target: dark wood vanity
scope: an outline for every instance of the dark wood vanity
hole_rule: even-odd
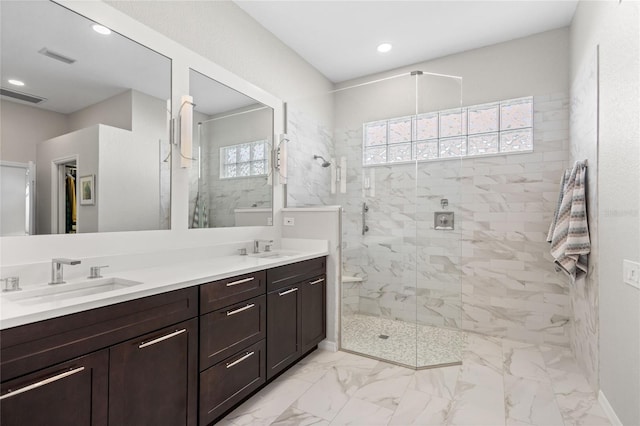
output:
[[[261,271],[12,328],[0,331],[0,371],[1,379],[0,422],[3,426],[34,425],[168,425],[209,425],[317,346],[326,335],[326,257],[321,257]]]

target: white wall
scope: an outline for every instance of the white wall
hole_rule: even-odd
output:
[[[567,56],[569,47],[568,28],[563,28],[460,53],[378,74],[374,78],[380,78],[417,70],[463,77],[462,90],[462,105],[472,105],[497,100],[515,98],[528,95],[539,95],[566,92],[569,86],[569,65]],[[345,87],[371,80],[372,76],[361,78],[341,83],[336,87]]]
[[[132,108],[133,102],[131,90],[125,90],[124,92],[102,101],[77,111],[68,115],[69,119],[69,131],[78,130],[98,124],[103,124],[128,130],[132,130]]]
[[[599,351],[599,380],[601,390],[624,425],[640,425],[640,310],[640,291],[623,283],[622,270],[623,258],[640,262],[640,175],[639,82],[640,70],[639,61],[639,2],[623,0],[602,2],[584,1],[579,3],[572,25],[571,51],[572,79],[576,78],[599,45],[599,113],[598,152],[598,208],[599,270],[598,279],[600,303],[599,308],[600,334]]]
[[[147,140],[138,132],[133,132],[109,126],[99,125],[99,169],[96,175],[96,202],[99,212],[98,232],[105,232],[139,230],[155,230],[159,228],[159,201],[160,197],[159,188],[160,162],[159,145],[155,138]]]
[[[22,162],[35,161],[37,143],[67,133],[68,129],[68,119],[66,115],[9,101],[2,99],[0,103],[0,142],[0,158],[4,161]]]

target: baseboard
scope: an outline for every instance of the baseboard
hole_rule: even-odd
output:
[[[609,419],[613,426],[624,426],[620,420],[613,409],[603,392],[601,389],[598,393],[598,401],[600,404],[608,419]]]
[[[336,342],[329,341],[327,340],[323,340],[318,344],[318,348],[329,351],[333,352],[337,352],[338,348]]]

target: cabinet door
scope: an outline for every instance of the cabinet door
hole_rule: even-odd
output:
[[[147,425],[162,426],[195,425],[197,421],[197,319],[193,319],[120,344],[110,349],[109,392],[109,424],[115,426],[132,426]]]
[[[300,284],[301,312],[301,350],[303,354],[315,346],[326,337],[326,285],[325,276],[321,275]]]
[[[269,379],[285,368],[293,362],[301,355],[299,319],[300,303],[298,286],[286,288],[272,292],[267,295],[267,379]]]
[[[68,426],[102,426],[107,424],[108,368],[108,350],[98,352],[2,383],[0,401],[0,423],[4,426],[23,426],[27,425]]]

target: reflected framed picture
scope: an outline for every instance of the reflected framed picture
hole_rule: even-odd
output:
[[[79,179],[79,187],[80,205],[95,205],[96,198],[95,189],[95,175],[88,175],[86,176],[81,176]]]

